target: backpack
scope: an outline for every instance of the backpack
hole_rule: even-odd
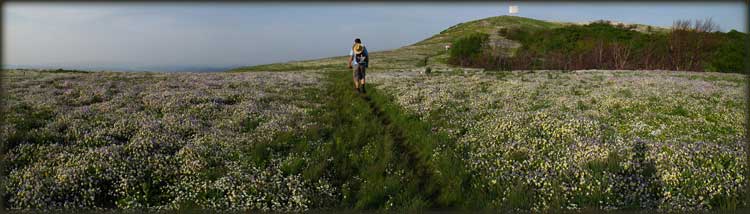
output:
[[[369,60],[369,55],[367,52],[367,51],[366,47],[362,47],[365,49],[361,52],[363,53],[355,54],[354,58],[357,63],[365,65],[365,67],[367,67]]]

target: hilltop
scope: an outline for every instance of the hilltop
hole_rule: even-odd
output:
[[[372,69],[382,71],[412,69],[427,66],[434,68],[447,68],[452,66],[447,64],[448,54],[444,47],[455,40],[463,36],[475,33],[484,33],[489,35],[490,45],[506,47],[512,53],[521,46],[520,42],[508,39],[502,36],[500,32],[504,29],[518,29],[531,31],[551,29],[574,25],[581,25],[589,23],[579,23],[547,21],[515,16],[496,16],[487,18],[460,23],[450,27],[422,41],[392,50],[372,52]],[[298,61],[243,67],[230,70],[230,72],[256,71],[315,70],[330,67],[341,67],[347,56],[338,56],[319,59]],[[640,31],[667,32],[665,28],[632,23],[635,31]],[[613,25],[622,23],[612,21]]]

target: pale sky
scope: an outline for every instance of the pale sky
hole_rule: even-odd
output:
[[[4,65],[44,66],[58,66],[68,68],[103,68],[118,69],[133,68],[154,69],[166,67],[193,66],[225,67],[260,64],[346,55],[354,37],[360,37],[371,51],[393,49],[420,41],[458,23],[494,16],[508,15],[508,1],[493,3],[430,3],[426,2],[394,3],[213,3],[3,3],[3,34],[2,48]],[[674,20],[711,18],[720,25],[722,31],[733,29],[745,31],[745,5],[741,0],[734,3],[590,3],[541,3],[514,3],[520,10],[519,16],[552,21],[582,22],[603,19],[660,26],[670,26]]]

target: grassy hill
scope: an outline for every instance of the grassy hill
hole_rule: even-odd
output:
[[[547,21],[515,16],[497,16],[456,24],[426,39],[416,43],[392,50],[372,52],[372,64],[371,69],[375,71],[406,70],[428,66],[432,68],[444,69],[452,67],[446,63],[448,56],[445,47],[460,37],[474,33],[484,33],[489,35],[489,44],[495,47],[499,46],[507,47],[509,51],[514,52],[521,46],[519,41],[510,40],[502,36],[500,31],[504,29],[519,29],[529,31],[551,29],[580,24],[576,23]],[[346,56],[333,57],[318,59],[269,64],[236,68],[229,72],[256,71],[315,70],[325,68],[339,68],[345,66]],[[647,31],[648,25],[634,24],[636,31]],[[651,26],[651,32],[666,32],[665,28]]]
[[[546,29],[559,27],[572,24],[573,23],[558,23],[513,16],[498,16],[457,24],[431,37],[416,43],[392,50],[384,51],[372,52],[372,69],[381,71],[399,69],[414,69],[419,67],[428,66],[435,68],[445,68],[449,67],[446,63],[447,54],[444,47],[449,44],[454,40],[464,35],[479,32],[490,34],[492,39],[498,43],[506,43],[513,46],[518,46],[517,42],[507,40],[498,35],[497,31],[502,28],[508,28],[517,27],[527,29]],[[340,56],[320,59],[278,63],[237,68],[229,72],[256,71],[274,71],[297,70],[312,70],[330,67],[341,67],[345,66],[346,56]]]

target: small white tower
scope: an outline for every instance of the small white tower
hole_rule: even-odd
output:
[[[514,15],[518,13],[519,11],[519,7],[516,5],[510,5],[509,8],[509,13],[510,15]]]

